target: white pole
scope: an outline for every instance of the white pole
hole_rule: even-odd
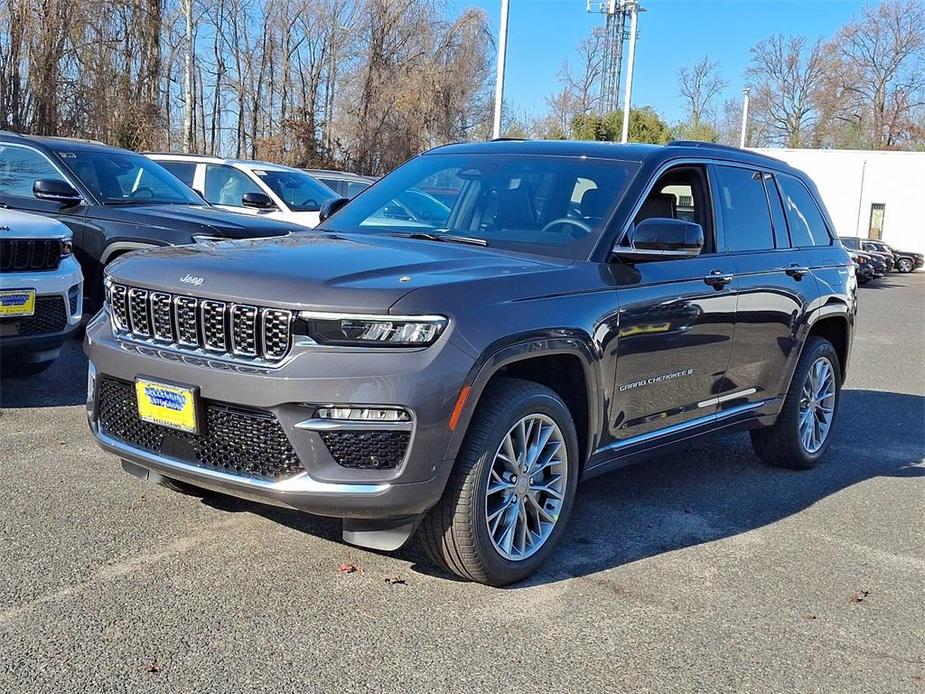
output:
[[[626,2],[629,7],[631,23],[630,24],[630,40],[624,103],[622,125],[622,132],[621,143],[628,143],[629,125],[629,118],[631,107],[634,66],[637,28],[638,8],[638,2]]]
[[[740,139],[740,148],[746,148],[748,115],[749,109],[749,89],[745,88],[743,91],[744,99]]]
[[[504,76],[506,57],[506,49],[508,25],[509,4],[509,0],[501,0],[501,6],[500,25],[497,60],[497,69],[492,138],[499,138],[501,135],[501,126],[504,80]]]

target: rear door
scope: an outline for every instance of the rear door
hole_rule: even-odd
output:
[[[712,170],[717,207],[720,211],[724,249],[734,264],[737,283],[737,302],[735,335],[724,387],[716,400],[719,414],[738,408],[756,406],[783,393],[789,362],[798,357],[800,332],[807,306],[818,293],[806,254],[790,242],[784,210],[772,174],[755,168],[735,165],[715,165]]]
[[[676,425],[688,425],[694,420],[709,421],[716,411],[715,396],[722,387],[732,345],[736,304],[734,270],[731,258],[717,252],[714,234],[713,211],[705,167],[697,165],[683,165],[670,170],[658,180],[648,194],[635,220],[657,217],[682,218],[699,223],[704,229],[706,244],[703,254],[693,258],[636,263],[637,281],[620,289],[619,336],[612,410],[616,413],[611,432],[618,446],[641,436],[668,431]]]

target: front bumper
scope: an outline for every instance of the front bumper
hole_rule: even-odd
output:
[[[17,326],[9,330],[0,330],[0,349],[6,352],[18,352],[25,361],[44,361],[55,357],[65,338],[77,328],[81,321],[83,308],[83,280],[79,264],[72,255],[62,259],[56,270],[25,272],[4,272],[0,277],[0,289],[31,289],[35,291],[37,304],[36,314],[28,320],[41,320],[43,307],[50,304],[63,313],[63,319],[51,329],[20,333],[18,324],[26,319],[3,318],[5,325]]]
[[[364,351],[297,346],[281,367],[271,369],[186,358],[181,354],[115,338],[105,313],[101,313],[88,324],[85,349],[91,361],[88,411],[91,429],[104,449],[154,473],[234,496],[329,516],[347,518],[392,519],[421,514],[441,497],[452,463],[445,456],[450,436],[448,421],[472,359],[445,340],[427,349]],[[272,413],[294,450],[301,468],[296,474],[276,480],[231,473],[178,458],[162,448],[155,452],[113,435],[101,426],[99,414],[99,384],[103,378],[131,382],[138,377],[196,387],[202,401]],[[320,405],[399,406],[412,413],[413,425],[407,450],[400,464],[391,469],[364,469],[341,467],[323,441],[313,413]]]

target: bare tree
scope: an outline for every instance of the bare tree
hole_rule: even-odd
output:
[[[768,143],[796,147],[804,145],[810,138],[819,113],[818,102],[826,74],[825,50],[821,39],[809,46],[805,37],[778,34],[760,42],[751,49],[752,58],[746,74],[752,96],[751,103],[752,119]]]
[[[709,56],[705,55],[699,62],[691,66],[682,66],[678,71],[679,89],[679,94],[683,98],[688,125],[692,131],[700,131],[714,115],[714,103],[716,99],[729,84],[719,74],[719,63],[710,60]]]

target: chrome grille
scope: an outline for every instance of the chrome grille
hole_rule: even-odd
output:
[[[288,350],[290,339],[290,327],[293,314],[289,311],[276,309],[264,309],[262,313],[263,319],[263,330],[264,350],[267,357],[273,359],[283,358]]]
[[[113,328],[120,335],[154,341],[160,344],[170,343],[182,349],[193,350],[204,349],[211,353],[227,355],[249,360],[279,361],[289,353],[292,337],[293,312],[281,309],[231,304],[221,301],[154,291],[113,283],[108,290]]]
[[[223,301],[203,300],[201,304],[203,335],[203,341],[206,349],[224,352],[227,351],[227,345],[225,321],[225,313],[226,305]]]
[[[232,351],[236,354],[247,356],[257,356],[257,332],[258,310],[255,306],[239,305],[234,305],[231,310],[232,322]]]
[[[153,331],[155,339],[162,340],[170,342],[174,342],[174,334],[173,323],[171,313],[172,295],[162,292],[151,292],[151,310],[153,326]]]
[[[132,332],[142,337],[151,337],[151,329],[150,318],[148,310],[148,291],[143,289],[133,288],[128,291],[128,299],[130,326]]]

